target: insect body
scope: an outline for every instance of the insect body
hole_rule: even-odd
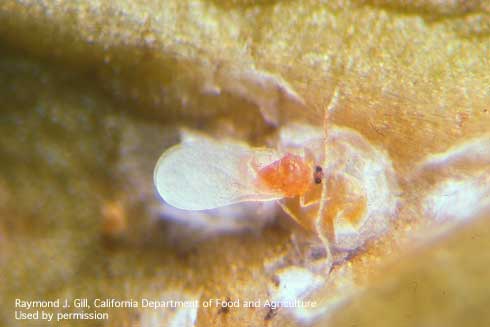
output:
[[[367,239],[375,237],[385,230],[396,206],[394,174],[388,157],[373,147],[359,133],[343,128],[331,128],[329,139],[325,140],[322,129],[306,125],[290,125],[283,128],[276,148],[252,148],[246,144],[234,141],[219,141],[203,136],[190,138],[165,152],[158,161],[154,175],[154,182],[161,197],[170,205],[183,210],[199,210],[212,209],[248,201],[278,201],[283,210],[306,229],[317,233],[327,246],[342,250],[352,250],[363,244]],[[295,138],[295,134],[303,137],[299,143]]]
[[[310,184],[311,168],[300,156],[288,153],[280,159],[261,169],[258,173],[260,179],[271,189],[277,190],[285,195],[285,197],[300,196],[306,192]]]

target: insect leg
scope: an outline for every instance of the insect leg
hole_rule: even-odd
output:
[[[300,206],[302,207],[306,207],[305,194],[301,194],[303,195],[300,195]]]
[[[316,220],[315,221],[315,229],[325,249],[326,253],[326,270],[328,274],[332,268],[333,262],[333,257],[331,251],[330,242],[327,235],[328,233],[324,228],[323,220],[324,214],[326,211],[326,198],[320,204],[319,212]],[[326,189],[326,183],[324,183],[324,189]]]

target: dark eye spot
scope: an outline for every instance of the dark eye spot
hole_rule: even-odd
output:
[[[316,166],[315,168],[314,177],[313,175],[315,184],[320,184],[322,182],[323,176],[324,176],[323,171],[321,166]]]

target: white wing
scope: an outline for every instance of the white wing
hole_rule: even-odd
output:
[[[254,150],[244,144],[230,141],[220,142],[205,138],[191,140],[173,147],[163,153],[156,165],[154,173],[154,183],[160,196],[170,205],[177,208],[187,210],[200,210],[211,209],[245,201],[265,201],[274,200],[284,197],[280,194],[265,192],[257,188],[256,179],[256,173],[249,165],[253,157],[263,162],[264,158],[277,158],[278,154],[272,150]]]

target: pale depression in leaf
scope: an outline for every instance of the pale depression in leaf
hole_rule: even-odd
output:
[[[219,142],[203,136],[188,139],[184,142],[165,151],[158,161],[154,173],[154,182],[160,196],[170,205],[177,208],[187,210],[201,210],[212,209],[247,201],[268,201],[283,198],[284,194],[277,190],[267,187],[259,177],[259,171],[266,165],[278,160],[282,157],[279,152],[269,149],[255,149],[239,142],[229,141]]]
[[[490,172],[489,168],[490,160],[490,135],[485,135],[451,147],[443,152],[432,154],[418,164],[411,179],[411,183],[425,190],[421,206],[424,216],[435,222],[446,223],[449,227],[454,223],[460,223],[467,222],[490,210]]]
[[[305,229],[315,231],[320,235],[325,235],[329,239],[330,245],[339,250],[354,250],[370,239],[376,238],[386,231],[397,207],[398,199],[396,195],[398,188],[394,171],[389,156],[383,151],[373,146],[360,134],[351,129],[334,126],[330,126],[327,142],[321,129],[306,125],[295,124],[283,128],[280,135],[280,148],[290,149],[302,146],[307,148],[313,156],[313,160],[324,176],[321,181],[326,187],[313,183],[301,197],[283,199],[280,203],[282,208]],[[325,203],[325,209],[321,210],[321,203]]]

